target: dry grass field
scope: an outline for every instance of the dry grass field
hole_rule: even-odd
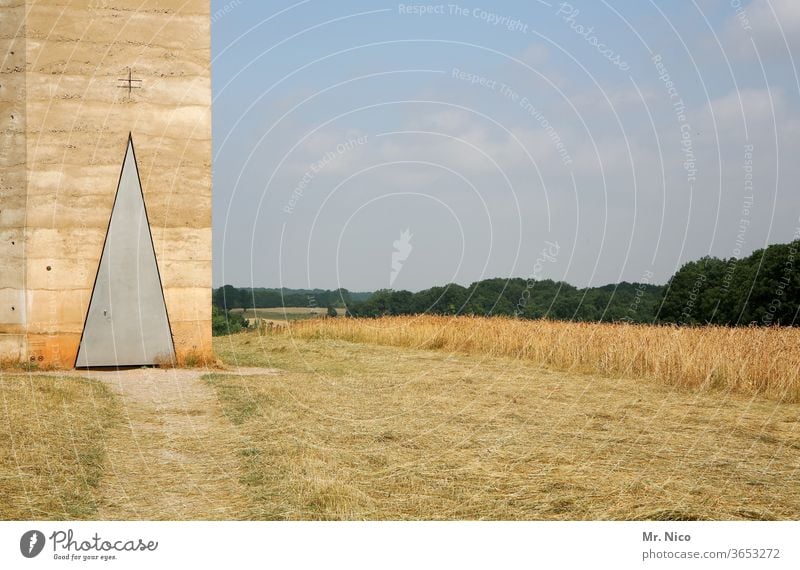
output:
[[[227,362],[245,366],[270,366],[284,372],[266,377],[219,374],[208,376],[226,415],[241,433],[242,480],[252,501],[251,519],[800,519],[800,405],[714,390],[698,392],[641,379],[548,370],[529,359],[427,350],[277,334],[262,336],[252,332],[216,339],[217,353]],[[329,331],[330,322],[303,324],[302,331]]]
[[[315,319],[325,315],[328,310],[324,307],[277,307],[273,308],[263,308],[231,309],[231,312],[240,313],[247,319],[260,319],[276,321],[289,321],[311,319]],[[344,315],[345,309],[341,308],[336,310],[339,315]]]
[[[367,321],[336,319],[292,323],[288,328],[215,337],[215,350],[226,365],[205,369],[158,369],[84,373],[83,379],[56,372],[9,372],[0,377],[0,519],[130,519],[134,520],[305,519],[516,519],[535,520],[800,519],[800,404],[791,401],[796,378],[788,374],[798,348],[789,345],[795,331],[695,329],[685,330],[434,318]],[[706,367],[725,371],[715,382],[697,382],[691,374]],[[520,354],[510,332],[525,332],[531,340]],[[619,352],[635,358],[629,370]],[[676,366],[692,380],[679,381]],[[547,339],[552,351],[539,347]]]
[[[111,428],[119,422],[119,408],[109,390],[101,383],[75,378],[19,374],[1,374],[0,379],[0,518],[8,520],[50,519],[54,520],[95,518],[97,514],[100,483],[104,473],[106,436]]]

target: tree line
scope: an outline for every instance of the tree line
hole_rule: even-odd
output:
[[[275,288],[238,288],[228,285],[212,290],[212,334],[216,336],[240,332],[247,327],[249,323],[242,313],[231,309],[292,307],[318,308],[328,316],[333,316],[337,314],[336,308],[345,308],[351,304],[366,300],[372,293],[351,292],[343,288],[334,290]]]
[[[748,257],[740,259],[707,257],[685,264],[670,280],[664,295],[663,306],[657,318],[663,322],[692,325],[711,324],[732,326],[739,325],[770,325],[797,326],[800,307],[800,271],[798,267],[800,247],[800,239],[787,244],[777,244],[756,251]]]
[[[466,287],[455,284],[432,288],[416,293],[405,291],[379,290],[366,301],[348,306],[348,313],[355,317],[375,317],[383,315],[403,315],[421,313],[448,315],[478,315],[482,316],[503,315],[530,319],[547,318],[561,320],[594,321],[610,322],[623,320],[638,323],[651,322],[658,306],[664,286],[623,282],[619,284],[590,288],[577,288],[567,283],[548,280],[531,281],[519,278],[506,279],[496,278],[476,282]]]
[[[355,302],[362,301],[370,297],[371,293],[351,292],[343,288],[333,290],[313,289],[265,288],[239,288],[229,285],[225,285],[214,290],[212,294],[212,305],[222,309],[228,310],[236,308],[258,308],[301,307],[310,308],[345,307]]]
[[[385,289],[370,293],[351,293],[345,289],[319,290],[238,289],[228,285],[214,291],[214,305],[223,311],[233,308],[294,306],[345,307],[348,317],[372,317],[426,313],[449,315],[503,315],[531,319],[546,318],[560,320],[691,325],[797,325],[800,308],[800,275],[798,254],[800,239],[787,244],[777,244],[756,251],[743,259],[706,257],[685,264],[663,285],[624,282],[598,287],[578,288],[567,283],[558,281],[496,278],[479,281],[466,287],[456,284],[434,287],[419,292]]]

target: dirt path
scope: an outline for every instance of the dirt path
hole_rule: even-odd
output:
[[[112,432],[108,442],[106,463],[108,470],[101,484],[100,495],[103,499],[97,514],[98,520],[137,520],[238,519],[248,516],[248,501],[239,481],[241,476],[237,454],[242,447],[236,431],[223,415],[214,393],[201,378],[207,371],[178,369],[143,369],[121,371],[84,371],[71,373],[101,380],[109,385],[121,400],[123,424]],[[263,369],[232,369],[229,374],[272,374],[276,371]]]

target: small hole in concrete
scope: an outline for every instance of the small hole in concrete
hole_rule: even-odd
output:
[[[12,241],[11,244],[14,245],[15,245],[15,241]]]
[[[51,266],[48,265],[46,268],[47,271],[51,271],[52,267],[51,269]]]
[[[15,311],[15,307],[13,305],[11,308],[12,311]]]

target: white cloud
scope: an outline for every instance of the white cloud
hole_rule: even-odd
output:
[[[711,112],[716,122],[717,137],[722,145],[743,143],[746,137],[752,142],[766,142],[774,140],[776,127],[779,135],[785,135],[797,128],[798,117],[787,104],[784,91],[779,88],[772,88],[733,90],[725,95],[711,101],[706,107],[702,116],[702,124],[698,127],[708,131],[709,135],[713,135],[713,124],[711,120]]]
[[[544,45],[540,43],[532,43],[526,48],[518,58],[522,61],[534,67],[540,66],[548,61],[550,53],[548,48]]]
[[[766,121],[772,122],[774,113],[776,118],[785,114],[785,106],[783,92],[779,89],[743,89],[738,92],[734,90],[723,96],[711,101],[710,106],[719,122],[723,124],[730,123],[740,123],[743,115],[750,121],[758,123]]]
[[[763,60],[776,56],[785,58],[787,54],[787,45],[793,56],[800,54],[798,50],[798,37],[800,37],[800,3],[796,0],[755,0],[737,10],[731,8],[732,14],[728,19],[722,34],[724,46],[739,58],[752,61],[757,57],[751,43],[751,39]]]

